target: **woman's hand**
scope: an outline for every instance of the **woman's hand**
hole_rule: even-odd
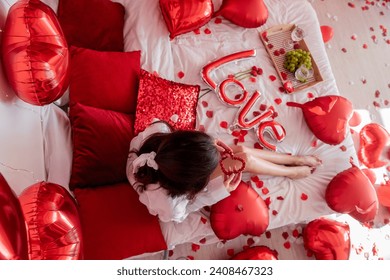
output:
[[[224,184],[225,186],[227,191],[230,192],[234,191],[237,188],[241,181],[242,177],[242,172],[238,172],[240,173],[233,173],[230,175],[224,175]]]

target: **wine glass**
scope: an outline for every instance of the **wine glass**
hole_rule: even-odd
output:
[[[294,26],[296,27],[291,31],[291,36],[288,38],[284,40],[283,44],[285,48],[292,48],[294,45],[294,43],[299,41],[303,39],[306,35],[303,29],[298,26]]]
[[[296,79],[302,83],[307,82],[308,79],[313,76],[313,71],[312,69],[308,69],[303,63],[295,72],[294,74]]]

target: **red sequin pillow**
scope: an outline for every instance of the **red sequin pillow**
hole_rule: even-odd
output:
[[[188,85],[167,80],[159,77],[141,69],[139,88],[134,129],[136,134],[144,130],[153,120],[155,118],[166,121],[176,129],[191,130],[195,128],[197,100],[200,90],[200,86],[196,85]]]

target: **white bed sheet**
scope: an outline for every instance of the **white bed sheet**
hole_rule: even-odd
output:
[[[278,113],[277,121],[283,125],[288,135],[278,146],[278,151],[302,155],[316,154],[322,159],[323,165],[307,178],[299,180],[291,180],[284,178],[260,177],[269,191],[268,195],[258,192],[264,199],[271,198],[269,229],[275,229],[287,225],[307,222],[317,217],[333,213],[324,200],[324,195],[327,184],[337,173],[349,167],[351,158],[357,162],[352,138],[349,134],[343,144],[332,146],[317,141],[315,148],[312,144],[316,139],[308,128],[299,109],[287,107],[285,102],[290,101],[303,103],[309,100],[308,91],[317,97],[332,94],[339,94],[322,40],[318,20],[310,3],[305,0],[294,1],[286,0],[265,0],[270,15],[265,25],[257,29],[245,29],[235,25],[222,18],[222,23],[217,23],[213,20],[200,29],[199,36],[192,32],[181,35],[171,41],[156,0],[114,0],[123,4],[126,8],[125,35],[125,51],[142,50],[141,64],[144,69],[157,72],[162,77],[184,83],[201,85],[202,90],[208,88],[199,74],[203,66],[216,59],[235,52],[256,48],[256,57],[229,64],[215,72],[217,79],[222,80],[229,74],[248,69],[254,65],[262,68],[264,73],[255,83],[244,81],[245,86],[251,92],[256,89],[262,93],[261,102],[269,105],[273,105]],[[37,181],[46,180],[68,187],[70,174],[72,151],[70,136],[69,121],[65,113],[53,104],[41,107],[33,106],[19,100],[9,88],[2,73],[0,79],[0,170],[17,194]],[[293,23],[298,24],[307,31],[306,41],[325,81],[305,90],[289,95],[280,93],[278,81],[270,82],[269,75],[277,74],[258,36],[258,32],[278,24]],[[208,102],[206,108],[200,101],[197,109],[197,128],[202,127],[209,133],[231,144],[234,138],[229,131],[218,126],[222,120],[233,124],[238,108],[228,107],[221,103],[214,92],[210,92],[199,100]],[[218,240],[213,233],[209,223],[204,224],[200,218],[208,213],[194,213],[182,224],[163,224],[162,229],[168,244],[172,247],[185,242],[197,242],[203,237],[207,237],[207,243],[214,243]],[[17,0],[8,0],[0,2],[0,25],[4,25],[6,14],[9,8]],[[244,145],[253,146],[257,141],[252,129],[245,138]],[[44,0],[55,10],[58,0]],[[220,7],[222,0],[214,0],[215,11]],[[213,118],[208,118],[206,114],[208,110],[213,110]],[[282,102],[279,106],[274,102],[274,98],[280,98]],[[301,200],[302,192],[308,196],[307,200]],[[184,72],[184,78],[177,77],[179,72]],[[205,33],[206,28],[211,31],[210,35]],[[246,242],[240,237],[237,242]],[[345,151],[341,151],[341,146],[346,147]],[[250,174],[244,180],[249,180]],[[283,197],[283,201],[276,198]]]
[[[249,93],[257,90],[262,93],[260,102],[275,107],[278,114],[276,120],[284,126],[287,136],[278,146],[278,151],[299,155],[318,155],[324,163],[310,177],[298,180],[276,177],[260,177],[269,191],[265,196],[259,189],[259,193],[264,199],[271,198],[269,230],[290,224],[303,223],[321,216],[333,213],[324,200],[325,189],[329,181],[339,172],[351,166],[350,159],[357,163],[356,153],[350,133],[342,144],[333,146],[318,141],[308,128],[300,109],[285,106],[287,101],[303,103],[310,100],[308,96],[309,92],[315,97],[333,94],[339,94],[322,39],[318,20],[315,11],[309,2],[305,0],[296,1],[282,0],[264,0],[270,12],[266,24],[257,29],[244,29],[222,18],[222,23],[216,23],[213,19],[200,29],[200,33],[189,32],[170,40],[168,31],[165,25],[159,9],[158,1],[152,0],[137,1],[115,0],[126,6],[125,47],[126,51],[142,49],[142,67],[151,72],[155,71],[162,77],[184,83],[201,85],[202,90],[208,88],[200,74],[202,67],[219,58],[240,51],[255,49],[257,54],[254,58],[245,59],[227,64],[215,71],[213,78],[222,82],[228,75],[249,69],[254,65],[263,69],[263,75],[254,83],[247,80],[242,81]],[[259,37],[259,33],[275,25],[289,23],[297,24],[307,32],[305,40],[318,66],[324,81],[304,90],[289,95],[279,92],[280,84],[277,80],[273,82],[269,79],[269,75],[277,76],[276,71]],[[234,141],[231,130],[220,127],[220,121],[226,121],[230,124],[234,123],[238,108],[227,106],[220,102],[215,92],[210,92],[201,98],[197,110],[197,128],[203,128],[209,133],[230,144]],[[208,241],[215,242],[209,224],[198,223],[200,213],[195,213],[193,217],[182,224],[163,225],[163,230],[169,245],[182,244],[184,231],[186,241],[195,242],[199,241],[203,235],[209,234]],[[254,130],[250,130],[245,138],[243,145],[253,146],[257,142]],[[214,0],[215,11],[219,8],[222,0]],[[279,105],[275,103],[275,98],[280,98],[283,102]],[[206,112],[213,111],[213,118],[207,117]],[[301,194],[307,194],[308,200],[301,200]],[[178,72],[183,72],[185,77],[179,78]],[[284,200],[276,199],[283,196]],[[249,174],[244,180],[249,180]]]

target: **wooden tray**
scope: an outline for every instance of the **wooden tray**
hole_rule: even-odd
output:
[[[301,82],[296,79],[293,73],[291,73],[283,67],[284,62],[285,54],[289,51],[294,49],[294,46],[288,47],[284,47],[284,41],[291,38],[291,31],[295,28],[295,24],[286,24],[282,25],[278,25],[270,28],[260,33],[260,37],[276,69],[279,77],[283,85],[287,81],[291,81],[294,88],[294,92],[302,90],[323,81],[321,74],[315,61],[312,56],[313,76],[305,82]],[[300,49],[307,51],[310,51],[303,38],[303,40],[294,43],[298,44]],[[279,51],[279,55],[274,54],[277,49]],[[280,49],[283,49],[280,53]]]

